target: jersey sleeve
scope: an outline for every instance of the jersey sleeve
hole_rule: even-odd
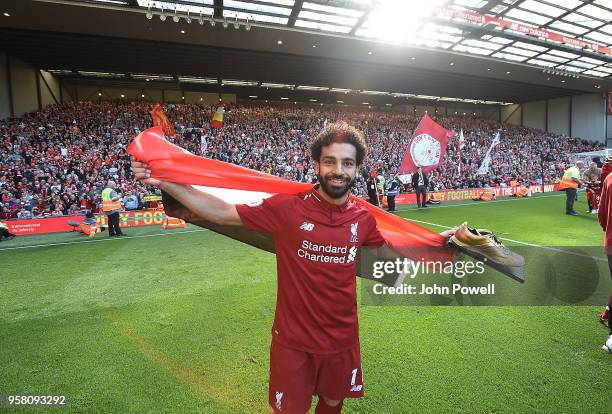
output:
[[[368,232],[362,246],[376,247],[380,247],[386,244],[385,240],[381,234],[377,226],[375,218],[370,214],[367,219],[368,223]]]
[[[286,215],[287,206],[290,199],[285,195],[278,194],[273,196],[256,202],[245,204],[240,204],[236,205],[236,209],[246,230],[251,230],[273,234],[278,233],[283,226]]]

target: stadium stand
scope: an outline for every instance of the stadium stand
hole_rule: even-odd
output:
[[[150,103],[143,101],[118,102],[98,101],[51,105],[43,110],[0,122],[0,157],[8,162],[0,164],[0,219],[26,218],[74,214],[88,210],[99,211],[100,193],[109,178],[117,179],[122,194],[135,192],[143,205],[143,198],[155,191],[132,181],[126,147],[134,136],[151,125]],[[373,109],[353,109],[349,107],[282,104],[255,104],[230,107],[227,112],[224,127],[216,131],[208,125],[215,108],[194,104],[168,104],[165,108],[177,131],[174,143],[196,154],[201,154],[201,134],[207,141],[207,156],[297,181],[313,182],[314,176],[308,154],[308,142],[322,127],[325,121],[345,121],[365,132],[370,148],[369,160],[355,188],[356,195],[365,195],[365,180],[369,170],[375,169],[386,177],[395,176],[409,140],[421,117],[416,115]],[[463,130],[466,144],[463,150],[460,170],[457,155],[458,136],[451,138],[444,164],[432,173],[432,190],[505,186],[517,181],[533,184],[550,183],[558,180],[568,163],[567,153],[600,150],[601,144],[472,116],[434,116],[437,122],[454,131]],[[485,176],[474,175],[486,149],[499,129],[502,136],[501,144],[493,153],[490,175]]]

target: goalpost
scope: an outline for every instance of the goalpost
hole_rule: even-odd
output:
[[[586,152],[576,153],[569,154],[570,161],[574,164],[579,161],[583,161],[586,167],[595,157],[599,157],[602,163],[603,163],[608,156],[612,156],[612,148],[608,148],[603,150],[597,151]]]

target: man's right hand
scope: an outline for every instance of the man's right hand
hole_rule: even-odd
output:
[[[161,183],[161,181],[153,178],[151,178],[151,171],[146,163],[137,161],[131,156],[131,167],[136,179],[146,185],[155,186],[159,186]]]

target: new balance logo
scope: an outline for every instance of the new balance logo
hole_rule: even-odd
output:
[[[314,224],[306,222],[304,222],[300,227],[300,229],[307,231],[312,231],[314,228]]]
[[[355,385],[351,387],[350,392],[359,392],[363,389],[363,385]]]

